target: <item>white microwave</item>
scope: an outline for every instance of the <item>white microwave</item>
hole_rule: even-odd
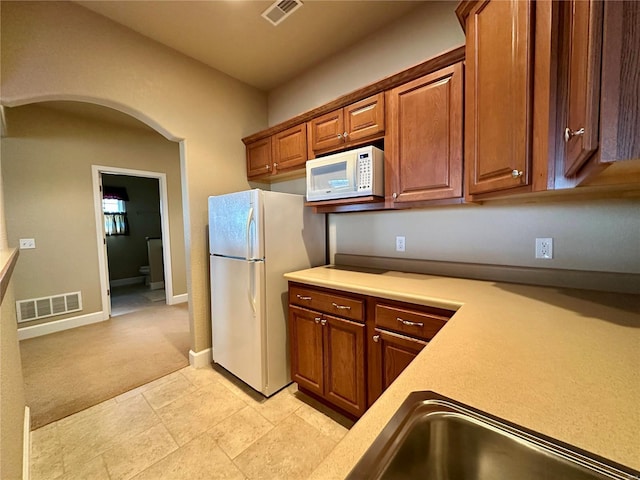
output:
[[[384,152],[372,145],[360,148],[342,152],[306,161],[306,195],[307,201],[315,201],[366,196],[384,196]]]

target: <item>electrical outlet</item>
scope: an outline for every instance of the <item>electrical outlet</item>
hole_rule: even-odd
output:
[[[405,237],[403,236],[396,236],[396,251],[400,252],[404,252],[405,250]]]
[[[35,239],[31,238],[27,238],[29,239],[20,239],[19,242],[19,248],[22,249],[34,249],[36,248],[35,243]]]
[[[553,259],[553,238],[536,238],[536,242],[535,257],[537,259]]]

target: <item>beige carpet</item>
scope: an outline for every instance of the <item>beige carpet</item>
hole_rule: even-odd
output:
[[[116,396],[188,365],[189,329],[187,303],[176,306],[159,305],[112,318],[106,321],[44,336],[21,341],[20,345],[27,404],[31,409],[32,430]]]

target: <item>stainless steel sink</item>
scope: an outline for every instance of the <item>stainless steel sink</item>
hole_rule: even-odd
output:
[[[492,416],[432,392],[413,392],[406,400],[351,472],[347,479],[370,479],[481,480],[640,480],[640,473]]]

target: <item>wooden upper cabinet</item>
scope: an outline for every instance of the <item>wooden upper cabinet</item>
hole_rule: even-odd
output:
[[[297,170],[304,171],[307,155],[307,134],[306,123],[298,125],[264,138],[257,140],[246,145],[247,165],[247,178],[254,179],[269,180],[269,177],[279,174]]]
[[[272,174],[271,173],[272,165],[272,144],[271,137],[268,137],[254,142],[250,144],[246,145],[247,167],[247,174],[248,178],[253,178]]]
[[[531,82],[533,61],[532,46],[532,24],[533,2],[518,0],[486,0],[464,4],[458,7],[468,9],[468,14],[465,18],[466,40],[465,158],[467,193],[471,195],[505,190],[529,184],[530,171],[532,131],[532,89]]]
[[[309,133],[311,144],[311,150],[316,151],[325,150],[333,147],[340,146],[344,143],[343,137],[344,129],[344,119],[342,109],[333,111],[313,119],[308,123],[309,127]]]
[[[638,20],[640,16],[640,1],[606,1],[604,5],[603,51],[601,87],[600,162],[607,164],[615,161],[640,159],[640,114],[638,102],[640,89],[640,54],[640,36],[638,32]]]
[[[345,130],[343,134],[345,142],[352,142],[384,132],[385,128],[385,111],[384,92],[355,103],[344,108],[344,124]]]
[[[562,133],[565,143],[564,175],[569,176],[575,174],[580,168],[598,148],[601,57],[603,11],[603,2],[599,0],[574,0],[562,3],[567,18],[568,36],[567,43],[568,51],[567,108],[567,118]]]
[[[306,124],[301,124],[273,135],[272,139],[273,159],[273,163],[274,173],[277,173],[298,168],[304,168],[307,158]]]
[[[388,116],[388,127],[385,145],[385,163],[386,193],[389,202],[398,203],[462,197],[463,129],[463,67],[461,62],[392,89],[387,94]]]
[[[320,151],[324,152],[333,149],[341,149],[368,138],[379,136],[384,132],[384,93],[380,93],[340,109],[322,115],[313,119],[308,122],[308,134],[311,150],[315,152]]]

